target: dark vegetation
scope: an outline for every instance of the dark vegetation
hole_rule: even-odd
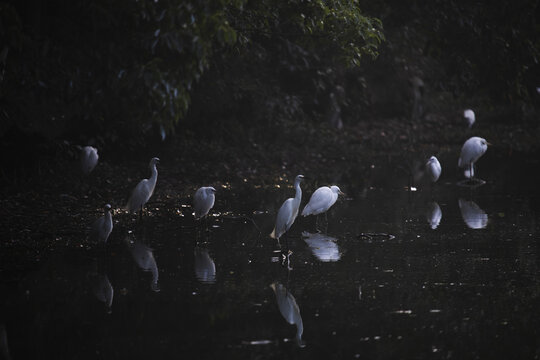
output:
[[[146,164],[153,155],[163,159],[157,201],[179,201],[189,196],[197,185],[252,182],[265,185],[300,173],[318,173],[321,181],[335,181],[337,176],[360,179],[377,157],[403,157],[408,164],[437,152],[456,152],[467,136],[482,135],[495,145],[498,153],[538,153],[539,115],[540,4],[532,0],[505,2],[441,0],[428,1],[278,0],[108,1],[33,0],[0,2],[0,130],[4,203],[1,207],[7,238],[20,238],[24,220],[39,212],[40,231],[27,231],[25,236],[55,241],[51,214],[75,216],[74,230],[91,217],[76,210],[85,198],[93,211],[107,202],[122,206],[135,182],[147,175]],[[100,151],[100,162],[89,182],[81,179],[76,167],[77,145],[95,145]],[[476,110],[477,123],[469,133],[460,118],[464,107]]]

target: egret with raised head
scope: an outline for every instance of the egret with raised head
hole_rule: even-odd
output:
[[[301,181],[303,181],[304,177],[303,175],[297,175],[294,182],[295,194],[295,198],[289,198],[283,203],[278,212],[274,229],[270,235],[270,237],[279,240],[282,235],[290,229],[296,218],[298,214],[302,195],[302,191],[300,185]]]
[[[148,179],[144,179],[140,181],[134,189],[130,198],[126,206],[126,210],[133,213],[134,212],[140,211],[140,215],[142,216],[143,207],[148,201],[153,194],[156,185],[158,173],[156,165],[159,163],[160,159],[155,157],[150,160],[149,166],[151,171],[151,177]]]

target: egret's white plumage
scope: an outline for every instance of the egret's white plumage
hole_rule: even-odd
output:
[[[486,152],[488,147],[488,143],[485,139],[478,137],[470,137],[464,144],[462,148],[460,157],[458,161],[458,166],[470,170],[464,173],[465,176],[474,181],[474,163]],[[485,181],[479,180],[483,183]]]
[[[105,212],[103,216],[94,221],[91,228],[91,239],[94,241],[106,243],[111,232],[113,228],[113,224],[111,210],[111,205],[107,203],[104,207],[104,212]]]
[[[302,216],[317,215],[326,212],[337,200],[339,194],[343,194],[338,186],[334,186],[328,187],[324,186],[317,189],[312,195],[308,203],[304,208],[302,212]]]
[[[144,179],[140,181],[134,189],[130,198],[125,208],[130,212],[135,212],[141,210],[144,205],[148,202],[154,191],[156,185],[158,173],[156,166],[159,162],[159,158],[155,157],[150,160],[149,166],[151,170],[151,177],[148,179]]]
[[[304,175],[298,175],[295,179],[294,185],[295,189],[295,197],[285,200],[278,212],[274,229],[270,235],[270,237],[279,240],[282,235],[287,231],[288,231],[294,222],[298,214],[302,193],[300,186],[301,181],[304,179]]]
[[[303,347],[304,345],[302,341],[303,327],[303,323],[299,307],[294,297],[287,289],[287,288],[280,283],[274,281],[270,286],[274,292],[276,297],[277,302],[280,312],[283,317],[288,323],[292,325],[296,325],[297,329],[296,334],[296,339],[299,346]]]
[[[194,196],[193,203],[195,219],[199,219],[207,215],[211,208],[214,206],[216,189],[213,187],[200,187],[196,192]]]
[[[467,110],[464,110],[463,116],[466,121],[469,128],[471,128],[475,121],[475,115],[474,111],[470,109],[465,109]]]
[[[486,227],[488,223],[488,215],[474,202],[469,200],[459,199],[459,207],[464,221],[469,228],[474,229],[482,229]]]
[[[442,169],[440,163],[436,157],[432,155],[426,164],[426,172],[432,182],[436,182],[440,176],[441,174]]]
[[[98,152],[96,148],[91,146],[86,146],[81,149],[80,164],[81,170],[84,174],[88,174],[94,169],[98,162],[99,157]]]

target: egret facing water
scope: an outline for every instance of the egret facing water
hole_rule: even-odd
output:
[[[194,196],[193,203],[195,218],[197,220],[207,215],[211,208],[214,206],[216,189],[213,187],[200,187],[196,192]]]
[[[112,232],[113,226],[111,211],[111,205],[107,203],[104,207],[104,215],[96,220],[92,225],[91,232],[91,239],[94,241],[106,243],[111,232]]]
[[[80,164],[81,170],[84,174],[88,174],[94,169],[98,162],[99,156],[96,148],[91,146],[84,146],[81,151]]]
[[[488,143],[485,139],[478,137],[470,137],[464,144],[461,150],[461,154],[458,163],[458,167],[469,169],[470,180],[474,180],[474,163],[486,152],[488,147]]]
[[[312,195],[308,203],[304,208],[302,212],[302,216],[317,215],[322,213],[326,213],[331,206],[337,201],[338,195],[344,195],[338,186],[334,186],[328,187],[324,186],[317,189]]]
[[[436,157],[432,155],[426,164],[426,172],[432,182],[436,182],[440,176],[441,174],[442,169],[440,163]]]
[[[133,191],[131,196],[126,206],[127,210],[132,213],[140,210],[142,215],[142,208],[148,201],[152,195],[154,191],[156,185],[158,173],[156,166],[159,162],[159,158],[155,157],[150,160],[149,166],[151,170],[151,177],[148,179],[144,179],[139,182]]]
[[[294,187],[296,192],[294,198],[289,198],[283,203],[278,212],[274,229],[270,235],[270,237],[279,240],[282,235],[287,231],[288,231],[294,222],[298,214],[300,204],[302,195],[302,191],[300,187],[300,184],[304,177],[303,175],[299,175],[295,177]]]

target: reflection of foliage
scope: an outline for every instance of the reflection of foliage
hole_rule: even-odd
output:
[[[47,135],[100,136],[100,141],[114,141],[117,135],[129,135],[136,141],[141,132],[158,123],[170,131],[189,109],[195,85],[210,66],[225,67],[229,61],[249,64],[255,56],[264,56],[266,64],[276,63],[281,69],[287,66],[289,72],[313,69],[313,65],[332,67],[336,59],[349,66],[357,66],[362,55],[376,56],[382,37],[380,21],[361,15],[356,0],[310,1],[297,0],[285,2],[274,0],[247,2],[242,0],[164,1],[141,0],[137,1],[37,1],[35,7],[25,8],[2,3],[0,9],[2,49],[0,61],[6,70],[0,86],[3,111],[2,118],[24,130],[33,130]],[[245,76],[257,75],[257,69],[252,68]],[[218,79],[221,74],[212,72]]]

